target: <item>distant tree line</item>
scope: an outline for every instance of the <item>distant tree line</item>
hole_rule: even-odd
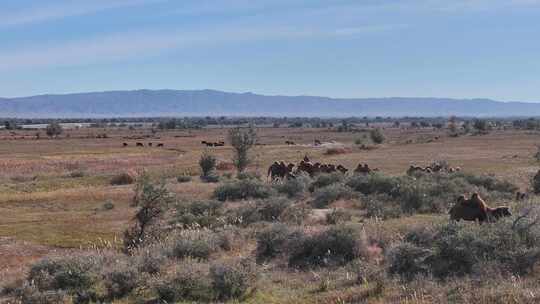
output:
[[[540,118],[524,118],[520,119],[504,118],[476,119],[468,117],[414,117],[404,117],[396,118],[379,116],[375,117],[320,118],[306,117],[256,117],[208,116],[206,117],[165,117],[93,118],[72,118],[56,119],[34,118],[29,119],[11,118],[0,118],[0,126],[8,130],[20,129],[22,125],[33,125],[37,124],[46,125],[53,123],[76,123],[87,124],[92,128],[105,128],[109,127],[128,128],[140,128],[148,125],[155,129],[167,130],[176,129],[198,129],[208,127],[230,127],[254,125],[260,127],[303,128],[332,128],[340,132],[354,132],[362,128],[367,128],[375,124],[386,124],[390,127],[397,128],[429,128],[440,129],[449,128],[455,135],[459,132],[486,132],[495,128],[509,128],[531,130],[540,130]]]

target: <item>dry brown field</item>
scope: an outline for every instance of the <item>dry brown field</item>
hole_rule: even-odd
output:
[[[59,139],[34,139],[35,131],[16,131],[15,135],[0,129],[0,281],[23,275],[26,268],[30,263],[48,254],[119,244],[123,232],[129,224],[133,211],[129,204],[133,186],[111,186],[109,180],[117,173],[145,171],[157,179],[167,179],[169,189],[183,199],[208,199],[216,185],[199,182],[198,160],[203,150],[208,149],[216,155],[220,163],[226,164],[231,162],[232,151],[230,146],[207,148],[200,142],[226,140],[227,129],[209,129],[185,131],[159,131],[154,134],[149,130],[109,129],[105,130],[82,129],[66,131]],[[452,165],[461,167],[463,171],[478,174],[491,174],[499,178],[513,182],[525,192],[529,187],[529,181],[539,168],[533,157],[540,142],[540,133],[510,130],[493,131],[488,135],[449,137],[445,130],[385,128],[386,142],[371,149],[362,149],[354,142],[367,134],[307,128],[258,128],[259,144],[252,152],[253,162],[248,169],[264,176],[269,165],[276,160],[298,163],[305,155],[316,161],[341,164],[352,170],[359,163],[366,163],[390,175],[404,174],[410,164],[427,165],[433,161],[444,160]],[[279,303],[299,303],[311,298],[308,292],[301,294],[281,289],[271,291],[272,296],[259,295],[254,302]],[[281,286],[290,285],[302,291],[305,280],[316,280],[311,273],[288,276],[275,272],[265,280]],[[393,220],[396,227],[408,226],[427,221],[444,221],[446,216],[419,215]],[[175,179],[180,173],[194,176],[191,182],[180,184]],[[327,156],[327,149],[340,146],[345,153]],[[104,210],[104,202],[113,202],[114,210]],[[109,138],[95,138],[95,134],[106,132]],[[323,146],[314,146],[315,138],[323,142]],[[324,299],[338,296],[330,291]],[[285,145],[286,140],[294,141],[296,145]],[[145,147],[135,147],[136,142],[144,143]],[[229,169],[217,172],[223,174],[234,171]],[[421,299],[410,299],[417,303],[422,303]],[[157,147],[156,143],[162,143],[164,147]],[[154,147],[147,147],[150,141]]]

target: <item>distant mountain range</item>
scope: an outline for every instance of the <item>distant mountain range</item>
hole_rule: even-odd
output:
[[[14,98],[0,98],[0,117],[37,118],[76,118],[121,117],[182,116],[266,116],[313,117],[390,116],[394,117],[413,116],[433,117],[440,116],[508,117],[515,116],[540,116],[540,103],[510,102],[502,102],[485,99],[408,98],[379,98],[345,99],[311,96],[268,96],[249,93],[231,93],[212,90],[136,90],[132,91],[116,91],[83,93],[59,95],[44,95]]]

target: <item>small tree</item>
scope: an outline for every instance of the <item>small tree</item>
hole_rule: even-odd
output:
[[[5,121],[4,124],[5,129],[8,130],[15,130],[20,128],[15,121]]]
[[[46,126],[46,133],[50,138],[57,137],[63,132],[63,129],[61,125],[57,122],[53,122]]]
[[[538,162],[540,162],[540,145],[537,145],[537,151],[534,156],[535,160]]]
[[[536,174],[531,181],[531,185],[534,193],[536,194],[540,194],[540,169]]]
[[[201,176],[204,177],[208,177],[216,167],[217,161],[217,159],[211,154],[207,151],[205,151],[201,156],[200,160],[199,161],[199,165],[201,169]]]
[[[486,133],[489,131],[490,127],[490,125],[488,121],[484,120],[476,119],[473,124],[473,127],[477,130],[482,133]]]
[[[457,119],[455,116],[451,116],[449,120],[448,128],[448,132],[449,136],[454,137],[458,137],[459,135],[459,131]]]
[[[246,169],[250,162],[249,154],[249,150],[255,145],[257,139],[257,135],[255,129],[251,126],[244,129],[237,127],[230,130],[228,136],[229,136],[229,140],[234,150],[233,162],[237,169],[239,174]]]
[[[166,187],[164,182],[157,185],[152,184],[148,175],[142,174],[138,179],[134,190],[135,194],[131,205],[137,208],[134,219],[135,223],[132,227],[125,231],[124,236],[124,251],[128,253],[144,244],[147,240],[159,236],[154,226],[159,220],[169,204],[172,203],[173,197]]]
[[[384,142],[385,138],[383,133],[380,128],[378,128],[371,130],[370,133],[371,140],[376,144],[380,144]]]

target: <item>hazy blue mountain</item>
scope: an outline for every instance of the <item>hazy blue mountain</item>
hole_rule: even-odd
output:
[[[15,98],[0,98],[0,117],[104,117],[121,116],[125,117],[136,116],[218,116],[222,115],[235,116],[307,116],[336,117],[359,116],[448,116],[452,115],[467,116],[540,116],[540,103],[502,102],[485,99],[462,100],[458,99],[426,98],[384,98],[344,99],[310,96],[268,96],[249,93],[231,93],[212,90],[137,90],[135,91],[118,91],[83,93],[59,95],[44,95]]]

